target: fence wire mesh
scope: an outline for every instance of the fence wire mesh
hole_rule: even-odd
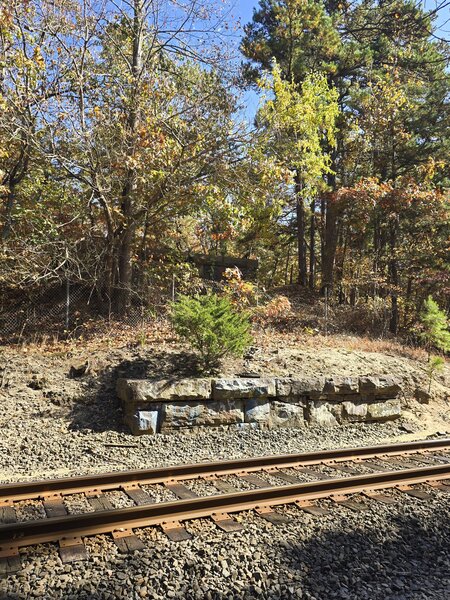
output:
[[[55,284],[22,290],[0,290],[0,343],[13,343],[23,340],[54,336],[59,338],[66,337],[79,337],[92,322],[102,322],[106,324],[119,323],[131,327],[141,326],[163,310],[163,305],[172,297],[173,289],[167,289],[151,297],[147,289],[133,290],[129,308],[125,314],[118,314],[114,307],[114,294],[109,298],[101,298],[95,288],[78,282],[62,281]]]

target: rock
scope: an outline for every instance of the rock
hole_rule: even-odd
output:
[[[367,405],[367,420],[389,420],[397,418],[401,416],[401,405],[399,399],[393,399],[380,402],[372,402]]]
[[[407,433],[414,433],[417,429],[417,428],[410,424],[406,423],[403,424],[399,426],[399,431],[403,431]]]
[[[256,372],[250,371],[245,371],[237,373],[236,372],[236,377],[243,378],[255,378],[259,379],[261,376],[261,374]]]
[[[164,432],[168,430],[197,426],[216,426],[242,423],[244,419],[243,402],[239,401],[219,401],[203,402],[165,403],[162,409],[160,432]]]
[[[270,402],[266,399],[258,399],[253,398],[245,401],[245,412],[244,419],[246,423],[250,423],[269,424],[271,412],[270,407]]]
[[[323,389],[325,382],[325,378],[299,379],[288,377],[283,378],[277,378],[276,383],[277,395],[280,398],[310,396],[317,396],[322,394]]]
[[[312,424],[327,426],[334,426],[340,423],[342,416],[342,405],[319,400],[315,400],[310,402],[307,408],[307,420]]]
[[[212,395],[215,400],[227,399],[272,397],[276,397],[276,386],[274,378],[236,378],[232,379],[217,379],[213,381]]]
[[[152,435],[157,433],[158,429],[158,424],[159,410],[137,410],[133,415],[131,419],[126,419],[126,421],[131,430],[134,435],[144,434],[148,434]]]
[[[34,374],[31,379],[27,385],[30,389],[37,390],[42,390],[45,386],[46,382],[46,378],[44,376]]]
[[[342,412],[343,420],[353,422],[363,421],[366,420],[367,414],[367,404],[363,402],[345,401],[342,404],[343,410]]]
[[[427,404],[429,403],[431,399],[431,395],[428,391],[421,387],[417,387],[414,392],[414,396],[417,401],[423,404]]]
[[[209,400],[211,396],[211,380],[208,378],[173,380],[167,379],[154,381],[152,380],[144,380],[122,379],[117,380],[116,388],[118,396],[123,402],[128,403],[154,402],[172,400]]]
[[[304,407],[302,403],[293,403],[289,402],[273,401],[271,405],[271,422],[274,427],[305,427],[305,422]]]
[[[402,379],[389,376],[368,376],[359,378],[359,390],[360,394],[363,394],[395,398],[401,390]]]
[[[84,361],[86,362],[76,364],[71,366],[69,372],[69,378],[79,378],[83,376],[88,373],[90,365],[88,360]]]
[[[354,377],[335,377],[331,378],[327,378],[324,385],[323,390],[324,395],[336,394],[341,395],[354,394],[358,393],[359,389],[359,383],[358,378]]]

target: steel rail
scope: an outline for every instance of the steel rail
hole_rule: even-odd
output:
[[[50,542],[77,539],[88,536],[162,524],[252,509],[317,499],[338,495],[397,487],[446,479],[450,477],[450,464],[400,470],[283,486],[271,487],[233,493],[202,497],[186,500],[159,503],[120,509],[0,525],[0,556],[24,546]]]
[[[304,465],[361,460],[378,457],[406,455],[413,453],[450,449],[450,437],[445,439],[417,441],[398,444],[389,444],[366,447],[357,447],[293,454],[277,455],[212,462],[189,464],[158,468],[116,472],[28,482],[17,482],[0,485],[0,504],[27,499],[42,499],[50,495],[65,495],[90,491],[96,492],[122,488],[127,486],[141,484],[147,485],[171,481],[179,481],[204,477],[211,477],[270,469],[280,469]]]

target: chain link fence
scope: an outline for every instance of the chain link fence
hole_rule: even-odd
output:
[[[165,314],[169,302],[175,299],[178,293],[200,293],[219,284],[225,270],[231,266],[238,266],[250,279],[256,272],[258,261],[224,256],[215,257],[197,255],[188,259],[178,260],[162,257],[145,268],[133,266],[133,282],[129,289],[129,300],[125,314],[119,313],[117,307],[120,290],[116,287],[109,295],[99,289],[96,281],[85,282],[62,275],[52,282],[45,280],[19,288],[7,287],[0,288],[0,344],[16,343],[22,341],[38,341],[45,337],[58,339],[78,337],[89,330],[109,330],[113,327],[141,327],[157,317]]]
[[[105,328],[119,322],[130,327],[141,326],[163,310],[163,296],[170,298],[174,292],[168,288],[155,303],[146,299],[151,296],[143,290],[133,290],[130,307],[125,316],[119,316],[114,309],[114,298],[101,298],[94,287],[67,280],[43,287],[31,288],[22,291],[0,290],[0,344],[15,343],[24,340],[37,340],[43,337],[54,337],[59,339],[69,337],[78,337],[94,323],[104,324]]]

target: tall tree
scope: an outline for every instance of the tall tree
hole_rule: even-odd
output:
[[[448,136],[445,132],[446,106],[448,99],[448,79],[445,69],[449,51],[443,42],[433,36],[433,24],[437,11],[426,11],[411,0],[393,0],[387,3],[379,0],[368,0],[358,3],[287,0],[262,0],[246,28],[241,50],[249,60],[243,68],[247,80],[254,81],[262,69],[267,68],[273,56],[280,64],[283,77],[287,80],[302,81],[310,69],[318,68],[326,73],[329,81],[338,90],[341,115],[338,125],[337,148],[332,154],[332,171],[328,176],[328,186],[336,192],[342,185],[352,185],[361,175],[370,176],[375,174],[362,159],[360,139],[365,133],[360,124],[367,98],[373,91],[373,85],[383,87],[383,80],[389,81],[393,74],[408,97],[409,109],[403,112],[401,127],[407,134],[402,141],[396,140],[394,168],[395,174],[402,175],[414,172],[418,164],[425,164],[430,160],[441,160],[448,151]],[[339,233],[339,203],[330,195],[323,199],[325,223],[322,265],[322,286],[329,288],[333,286],[335,257]],[[392,177],[392,167],[379,174],[382,179]],[[378,165],[381,169],[381,154],[378,158]]]
[[[144,236],[159,222],[184,210],[198,198],[195,183],[218,177],[224,164],[233,152],[233,136],[238,136],[238,127],[233,122],[234,98],[225,89],[215,68],[217,53],[212,43],[206,52],[204,42],[216,32],[213,21],[194,0],[183,8],[174,6],[172,11],[164,11],[151,0],[136,0],[117,10],[93,0],[81,0],[75,3],[41,2],[33,16],[35,20],[33,30],[42,31],[45,42],[36,51],[40,61],[49,65],[43,89],[51,77],[58,81],[55,94],[46,94],[39,106],[39,130],[33,131],[30,146],[74,183],[80,195],[87,195],[90,214],[96,223],[97,237],[104,234],[104,247],[99,251],[102,263],[99,289],[120,314],[125,314],[131,305],[133,264],[137,234]],[[22,32],[23,23],[21,15],[17,15],[17,31]],[[14,90],[14,71],[10,69],[7,75]],[[27,129],[22,125],[18,129],[22,135]],[[203,31],[200,19],[203,14]]]
[[[261,86],[273,94],[273,99],[267,99],[258,112],[257,119],[265,129],[266,135],[267,152],[274,154],[284,167],[292,171],[295,184],[295,203],[298,257],[298,280],[301,286],[306,286],[308,278],[305,230],[306,226],[305,202],[312,204],[313,210],[316,196],[323,185],[323,177],[331,172],[331,157],[323,148],[335,146],[336,122],[339,113],[336,90],[329,87],[325,75],[318,73],[312,73],[305,77],[300,87],[296,83],[283,80],[279,66],[275,62],[270,76],[262,81]],[[314,254],[312,245],[309,254]]]

